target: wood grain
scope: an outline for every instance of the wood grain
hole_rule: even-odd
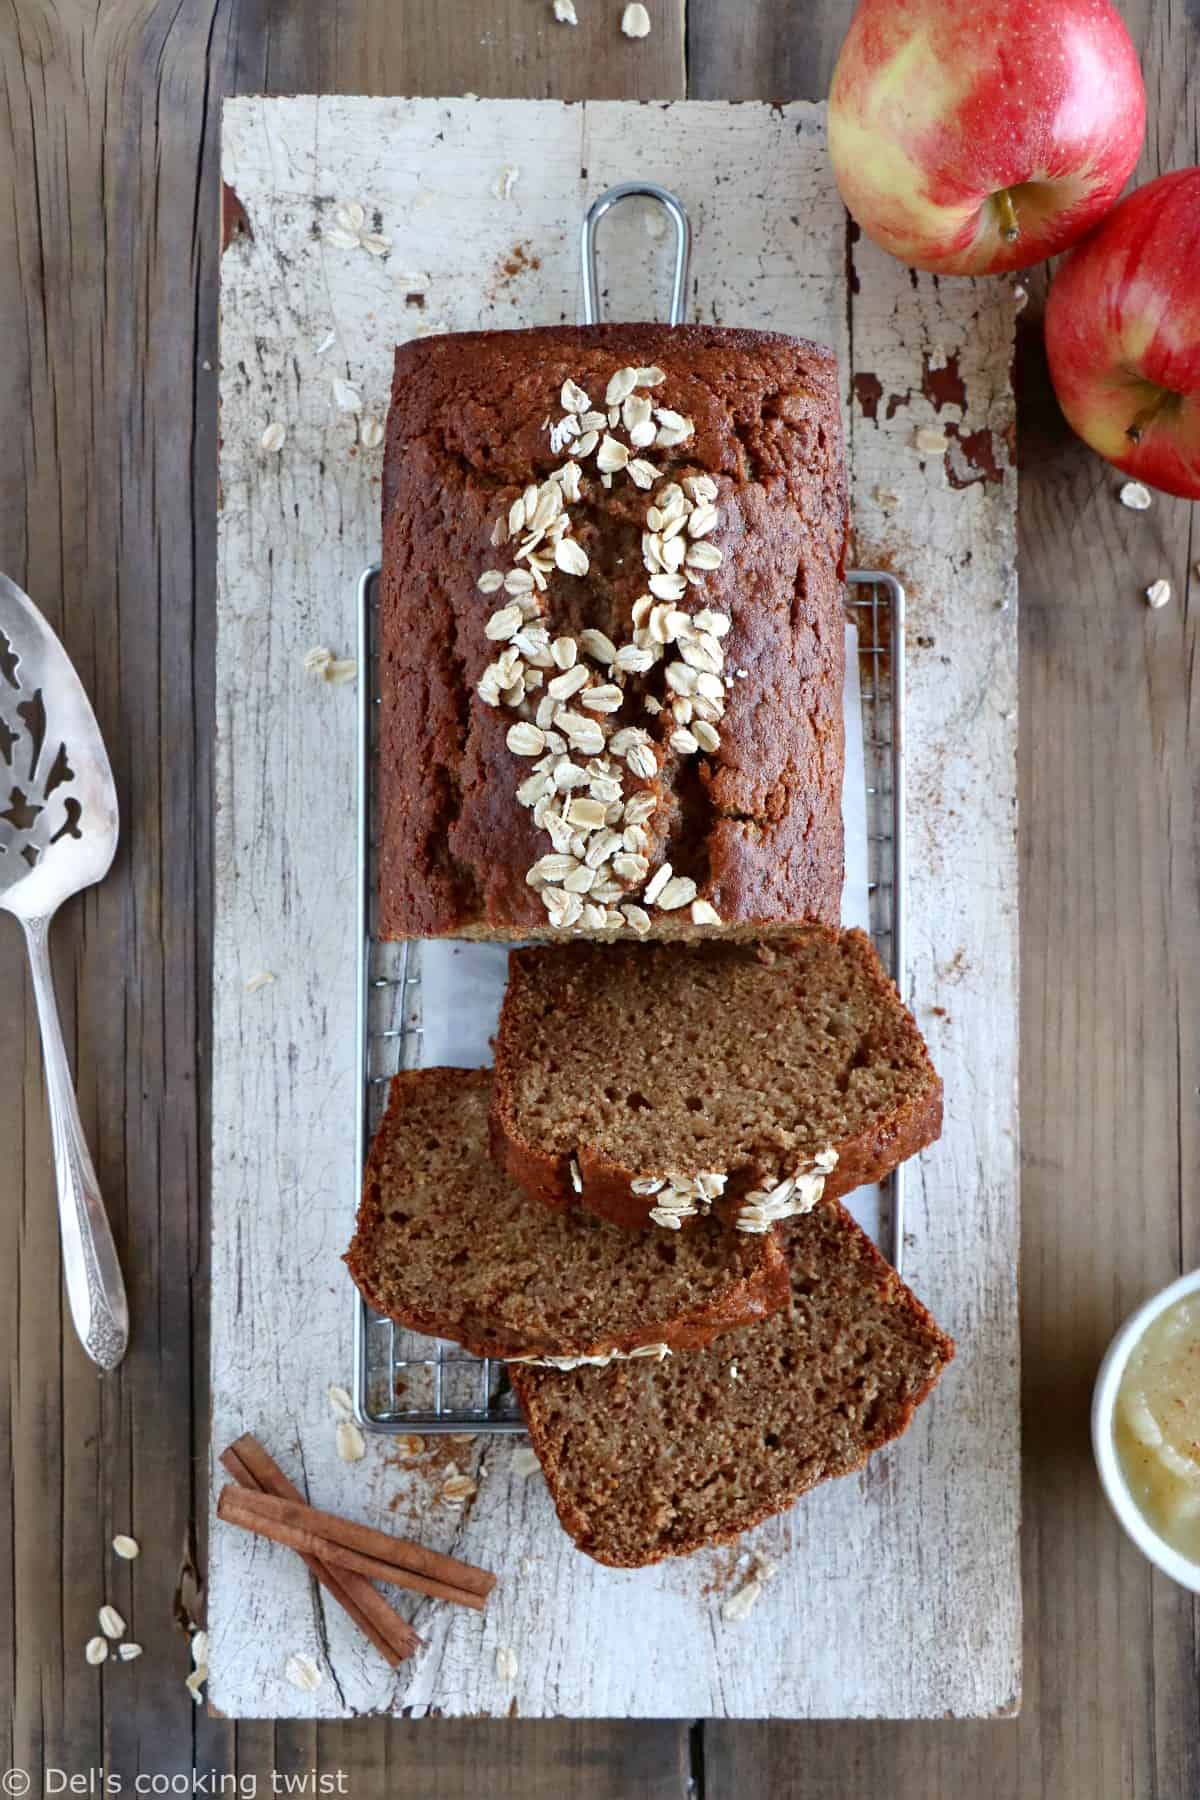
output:
[[[642,1764],[649,1794],[683,1795],[681,1728],[502,1727],[476,1744],[463,1729],[432,1753],[402,1727],[230,1726],[195,1709],[182,1686],[189,1653],[173,1619],[173,1596],[197,1493],[207,1491],[206,1235],[199,1144],[206,1139],[215,443],[217,119],[223,90],[484,88],[489,65],[437,12],[349,1],[322,9],[149,0],[23,0],[0,9],[0,385],[6,429],[0,444],[0,564],[33,592],[75,657],[107,736],[126,818],[126,844],[106,885],[66,913],[54,940],[65,1031],[77,1054],[83,1115],[124,1252],[135,1323],[134,1347],[117,1379],[101,1386],[69,1338],[59,1295],[57,1233],[36,1034],[16,930],[0,924],[0,1256],[19,1281],[0,1319],[0,1354],[12,1379],[0,1388],[0,1540],[16,1549],[0,1559],[0,1764],[39,1767],[161,1771],[347,1768],[356,1792],[370,1792],[383,1768],[408,1792],[560,1794],[570,1800],[618,1800]],[[480,37],[495,33],[494,76],[512,82],[503,45],[518,27],[526,33],[522,79],[544,92],[567,71],[577,91],[680,92],[682,19],[666,6],[648,51],[593,23],[573,52],[538,23],[538,0],[471,6]],[[95,1673],[81,1657],[103,1599],[117,1603],[146,1649],[140,1662]],[[139,1563],[119,1566],[106,1550],[113,1531],[133,1530],[143,1544]]]
[[[1160,497],[1146,516],[1115,505],[1117,481],[1067,433],[1050,393],[1037,330],[1040,275],[1021,338],[1018,378],[1020,432],[1022,1041],[1025,1690],[1020,1720],[991,1726],[711,1725],[704,1735],[707,1792],[847,1800],[888,1792],[903,1800],[946,1800],[973,1790],[1003,1800],[1052,1795],[1072,1800],[1194,1794],[1200,1786],[1195,1601],[1155,1573],[1124,1540],[1098,1492],[1086,1439],[1089,1387],[1104,1344],[1122,1317],[1151,1290],[1197,1262],[1200,1244],[1194,1023],[1200,983],[1200,934],[1196,917],[1198,792],[1195,770],[1195,509]],[[693,87],[723,86],[732,66],[744,95],[775,93],[782,58],[809,92],[828,85],[838,32],[790,32],[784,9],[756,9],[756,28],[740,35],[716,0],[692,0],[688,60]],[[1138,180],[1195,160],[1198,44],[1195,9],[1128,0],[1121,7],[1143,59],[1151,117]],[[1162,572],[1174,580],[1178,602],[1166,620],[1145,610],[1140,589]],[[844,23],[849,5],[820,8]]]
[[[379,1523],[393,1506],[416,1507],[422,1535],[501,1576],[486,1622],[422,1615],[429,1650],[392,1680],[321,1612],[291,1566],[235,1532],[214,1537],[209,1621],[215,1703],[233,1715],[385,1710],[536,1714],[810,1716],[985,1714],[1014,1704],[1018,1671],[1015,1259],[1015,483],[1008,459],[1013,301],[1008,284],[938,286],[859,245],[848,282],[844,222],[825,156],[823,108],[691,105],[254,99],[226,104],[223,170],[252,227],[223,256],[214,955],[213,1432],[224,1440],[254,1417],[264,1443],[292,1446],[318,1504]],[[950,1096],[942,1142],[911,1171],[909,1278],[962,1345],[953,1373],[904,1443],[858,1478],[826,1487],[754,1539],[780,1566],[754,1617],[755,1656],[720,1619],[720,1599],[745,1577],[727,1556],[621,1576],[573,1553],[552,1524],[540,1482],[515,1479],[506,1446],[487,1450],[488,1480],[467,1514],[449,1515],[420,1464],[407,1476],[380,1441],[350,1470],[336,1456],[326,1388],[350,1369],[349,1286],[334,1279],[358,1188],[351,1156],[356,837],[342,797],[352,788],[358,729],[354,693],[304,676],[306,651],[353,639],[355,577],[378,553],[379,452],[362,451],[356,415],[337,410],[335,380],[352,379],[363,415],[383,416],[396,336],[575,316],[577,227],[588,202],[634,163],[682,194],[696,226],[693,311],[707,320],[808,334],[836,348],[858,400],[850,410],[849,459],[858,556],[868,568],[890,560],[909,583],[914,647],[905,709],[911,822],[910,980]],[[637,218],[605,238],[605,271],[625,317],[651,317],[663,299]],[[330,237],[330,207],[362,197],[391,245],[381,258]],[[279,1641],[307,1651],[327,1672],[321,1688],[302,1695],[280,1683]],[[939,423],[952,435],[944,456],[920,455],[913,434]],[[955,1554],[926,1557],[927,1517],[936,1509]],[[627,1655],[626,1609],[639,1604],[639,1658]],[[499,1644],[519,1651],[515,1683],[494,1668]],[[287,425],[282,450],[261,449],[265,421]],[[794,1657],[796,1610],[805,1612],[810,1654]],[[490,201],[501,168],[518,171],[511,196]],[[287,1366],[286,1384],[263,1383],[262,1370]],[[398,302],[418,282],[424,307]]]
[[[1196,742],[1185,641],[1145,661],[1139,612],[1116,670],[1091,659],[1095,616],[1112,617],[1166,557],[1181,583],[1195,556],[1191,522],[1169,507],[1095,536],[1107,514],[1104,471],[1043,421],[1036,360],[1023,359],[1022,498],[1025,657],[1022,774],[1026,1131],[1024,1296],[1028,1436],[1026,1704],[1020,1725],[716,1727],[694,1767],[709,1795],[1009,1796],[1083,1800],[1192,1794],[1198,1786],[1193,1607],[1132,1557],[1099,1509],[1080,1445],[1077,1403],[1088,1358],[1124,1303],[1117,1272],[1153,1212],[1155,1269],[1200,1261],[1194,1109],[1196,796],[1185,758]],[[31,586],[82,663],[107,669],[103,724],[114,724],[117,674],[156,676],[133,628],[120,669],[111,592],[119,566],[123,597],[152,631],[201,585],[196,654],[171,670],[177,716],[200,742],[212,709],[206,626],[211,585],[215,408],[189,404],[215,342],[215,108],[221,91],[562,91],[565,52],[552,34],[534,47],[520,85],[465,32],[447,49],[439,21],[401,43],[401,7],[359,0],[316,8],[108,0],[103,41],[92,42],[97,10],[76,0],[13,0],[0,14],[0,396],[0,563]],[[0,1267],[19,1270],[19,1292],[0,1320],[0,1538],[19,1554],[0,1558],[0,1756],[96,1759],[105,1741],[91,1672],[65,1714],[65,1666],[89,1622],[94,1590],[64,1613],[60,1561],[63,1530],[77,1542],[71,1572],[98,1586],[97,1506],[128,1526],[128,1508],[106,1498],[137,1457],[137,1493],[147,1518],[176,1495],[181,1466],[154,1413],[181,1407],[198,1451],[205,1445],[202,1239],[189,1184],[173,1183],[168,1204],[189,1217],[187,1256],[159,1257],[163,1305],[196,1322],[196,1349],[156,1366],[148,1405],[123,1409],[101,1473],[62,1342],[46,1133],[31,1017],[16,937],[0,920]],[[682,1795],[681,1732],[466,1723],[241,1726],[237,1732],[194,1711],[176,1686],[185,1655],[166,1630],[171,1677],[162,1693],[135,1664],[118,1700],[141,1767],[346,1767],[354,1795],[424,1783],[426,1794]],[[80,1047],[108,1071],[103,1094],[112,1124],[101,1170],[112,1198],[126,1185],[139,1244],[157,1227],[154,1143],[123,1126],[127,1080],[132,1113],[162,1103],[161,1042],[141,1044],[139,998],[125,972],[165,967],[150,908],[166,845],[176,843],[165,913],[176,957],[197,957],[170,1040],[193,1085],[177,1083],[165,1134],[196,1133],[205,1039],[187,996],[204,989],[207,871],[204,824],[186,793],[164,821],[152,803],[140,815],[148,879],[136,890],[124,861],[109,880],[122,899],[105,937],[84,907],[65,918],[56,941],[64,1012],[85,997]],[[821,97],[849,0],[790,6],[691,0],[688,51],[693,94]],[[1121,0],[1146,64],[1151,116],[1147,170],[1195,160],[1195,12],[1175,0]],[[176,447],[171,480],[144,494],[134,412],[122,466],[114,453],[148,287],[172,261],[186,297],[181,311],[155,300],[156,347],[170,343],[184,378],[156,432]],[[1063,1154],[1095,1120],[1116,1136],[1133,1176],[1114,1232],[1113,1171],[1102,1167],[1110,1213],[1094,1228],[1090,1192]],[[618,68],[590,42],[574,91],[636,93],[643,46]],[[1148,968],[1123,920],[1138,869],[1158,900]],[[1119,766],[1108,738],[1087,736],[1101,695],[1110,723],[1133,693],[1142,730],[1128,732]],[[1131,1099],[1113,1070],[1113,1018],[1123,1042],[1152,1041]],[[179,1548],[166,1530],[144,1589],[165,1616]],[[153,507],[187,574],[170,587],[146,552]],[[1058,1365],[1072,1370],[1070,1454],[1058,1443]],[[72,543],[70,612],[52,610],[61,538]],[[529,18],[541,0],[475,1],[471,15]],[[76,258],[78,288],[43,300],[41,268],[60,276]],[[1088,1637],[1099,1587],[1121,1636]],[[82,512],[91,512],[92,576],[77,559]],[[1139,1121],[1145,1099],[1167,1130],[1155,1143]],[[123,470],[135,477],[123,515],[112,503]],[[121,687],[121,712],[146,705],[133,680]],[[1060,976],[1058,951],[1069,947],[1079,993]]]
[[[0,932],[0,1048],[6,1073],[26,1067],[25,1103],[0,1174],[5,1228],[20,1282],[4,1320],[6,1362],[14,1374],[4,1439],[12,1454],[3,1541],[17,1545],[9,1643],[20,1651],[12,1677],[11,1756],[21,1767],[69,1766],[82,1745],[126,1763],[137,1753],[172,1764],[191,1762],[193,1722],[178,1698],[188,1656],[171,1620],[171,1595],[193,1501],[188,1477],[193,1444],[189,1289],[199,1240],[197,1087],[206,1028],[196,1006],[203,959],[202,859],[209,788],[205,735],[197,730],[194,665],[205,660],[191,522],[195,410],[190,333],[164,334],[161,321],[193,314],[192,206],[203,150],[198,110],[157,157],[153,134],[155,48],[164,50],[160,81],[179,79],[159,10],[145,5],[110,9],[31,5],[0,14],[0,219],[7,354],[1,561],[37,598],[73,654],[109,743],[127,831],[113,876],[66,912],[53,942],[68,1045],[75,1047],[82,1112],[126,1264],[137,1344],[118,1378],[101,1383],[74,1343],[59,1295],[57,1231],[34,1017],[13,932]],[[81,1657],[102,1600],[115,1602],[146,1650],[140,1663],[98,1678]],[[143,1546],[135,1571],[107,1548],[113,1531],[132,1530]]]
[[[854,8],[854,0],[821,0],[817,5],[778,5],[730,6],[726,0],[689,0],[687,37],[689,94],[696,98],[757,99],[825,98],[837,53]]]

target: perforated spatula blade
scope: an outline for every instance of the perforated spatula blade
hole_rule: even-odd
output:
[[[119,1364],[128,1343],[128,1310],[118,1259],[81,1124],[58,1017],[49,957],[49,927],[61,902],[105,876],[118,846],[118,807],[111,769],[92,708],[66,651],[26,594],[8,577],[0,573],[0,906],[19,919],[25,934],[42,1039],[59,1204],[65,1280],[72,1316],[85,1351],[105,1370]]]

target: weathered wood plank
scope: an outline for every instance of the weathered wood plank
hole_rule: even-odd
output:
[[[372,102],[240,102],[226,108],[225,169],[251,225],[223,259],[223,300],[214,1169],[214,1431],[221,1440],[254,1423],[329,1504],[385,1517],[388,1506],[414,1508],[420,1531],[506,1573],[487,1621],[421,1617],[431,1645],[420,1663],[387,1682],[335,1619],[323,1622],[299,1573],[228,1530],[214,1541],[211,1631],[215,1702],[228,1712],[345,1711],[736,1714],[985,1711],[1011,1704],[1016,1688],[1013,1086],[1014,1068],[1012,473],[1007,462],[1011,301],[1005,289],[913,290],[896,265],[867,263],[854,314],[855,353],[896,403],[891,416],[853,416],[851,446],[861,555],[898,559],[913,582],[914,630],[936,629],[940,653],[914,662],[909,708],[910,777],[914,793],[914,988],[932,1008],[954,982],[954,1017],[928,1014],[952,1096],[945,1143],[924,1162],[913,1210],[915,1280],[964,1342],[959,1366],[907,1442],[862,1480],[836,1484],[760,1534],[783,1570],[756,1613],[753,1658],[718,1616],[730,1558],[621,1576],[577,1556],[553,1525],[540,1482],[514,1479],[510,1445],[487,1449],[480,1495],[467,1517],[449,1518],[423,1468],[407,1479],[379,1442],[351,1472],[337,1462],[325,1386],[348,1371],[348,1290],[336,1280],[356,1187],[337,1121],[352,1114],[354,838],[342,799],[353,782],[354,696],[304,676],[303,655],[316,642],[344,652],[353,638],[353,578],[377,548],[378,458],[356,444],[359,414],[338,411],[334,380],[354,382],[364,416],[383,416],[396,333],[574,316],[575,233],[586,199],[634,165],[680,189],[696,220],[695,308],[702,316],[804,332],[848,349],[844,235],[815,110]],[[653,314],[655,269],[637,220],[606,247],[625,315]],[[915,456],[912,430],[936,409],[924,389],[944,364],[959,387],[939,415],[956,440],[944,460]],[[392,244],[385,258],[329,242],[335,204],[359,198]],[[326,1659],[323,1687],[301,1697],[281,1682],[282,1645]],[[957,804],[979,820],[964,856],[943,859],[938,828]],[[957,1554],[931,1566],[921,1553],[930,1508],[948,1516]],[[493,1666],[500,1645],[517,1648],[521,1674],[508,1686]],[[801,1611],[814,1649],[797,1662],[791,1621]],[[639,1603],[639,1657],[627,1656],[628,1605]],[[260,448],[269,419],[287,427],[281,454]],[[945,721],[975,716],[972,737],[948,736]],[[297,1045],[292,1074],[283,1080],[278,1043]],[[263,1384],[261,1369],[287,1367],[287,1385]],[[505,164],[517,172],[507,199],[495,192]],[[278,1326],[301,1306],[304,1337]],[[781,181],[797,197],[786,213],[776,203]],[[945,1633],[972,1654],[946,1656]],[[456,1453],[474,1471],[482,1447]],[[276,980],[245,992],[260,970]]]
[[[690,97],[734,100],[825,99],[842,38],[854,9],[854,0],[822,0],[820,5],[779,5],[731,6],[720,0],[690,0],[688,7],[688,90]]]
[[[74,655],[110,745],[125,821],[125,844],[110,879],[63,915],[54,946],[68,1042],[74,1046],[82,1111],[128,1273],[136,1341],[120,1376],[102,1384],[76,1347],[59,1296],[57,1233],[35,1030],[15,932],[0,933],[6,1074],[23,1063],[28,1073],[22,1119],[0,1175],[20,1266],[20,1301],[11,1314],[13,1460],[3,1537],[17,1546],[12,1635],[19,1652],[14,1687],[13,1757],[24,1767],[71,1766],[85,1744],[93,1761],[130,1755],[129,1719],[140,1714],[139,1750],[165,1767],[191,1764],[193,1720],[181,1684],[189,1659],[171,1618],[171,1595],[192,1497],[188,1286],[198,1243],[197,917],[203,872],[193,856],[207,806],[206,735],[194,732],[192,677],[197,579],[190,529],[192,399],[190,333],[164,339],[162,321],[192,317],[193,194],[204,123],[196,103],[161,158],[149,125],[183,54],[202,70],[205,35],[198,12],[133,3],[107,9],[33,4],[0,20],[0,168],[7,396],[0,562],[31,589]],[[103,1599],[114,1600],[146,1648],[141,1664],[95,1672],[81,1657]],[[117,1563],[107,1545],[119,1528],[136,1533],[144,1552],[134,1569]],[[153,242],[158,256],[129,278]],[[163,1367],[174,1371],[164,1406]]]
[[[623,8],[618,0],[577,0],[577,26],[555,22],[550,0],[477,0],[468,7],[447,7],[438,0],[408,0],[402,8],[360,5],[345,9],[332,28],[331,54],[312,65],[333,71],[324,91],[356,94],[456,95],[468,91],[491,97],[551,98],[563,100],[614,98],[670,99],[680,97],[685,89],[684,0],[653,0],[651,35],[638,41],[624,37],[619,27]]]
[[[516,1717],[500,1721],[440,1719],[326,1723],[318,1727],[321,1767],[347,1770],[347,1794],[403,1792],[404,1800],[544,1800],[683,1800],[690,1795],[687,1728],[668,1722],[525,1721]]]

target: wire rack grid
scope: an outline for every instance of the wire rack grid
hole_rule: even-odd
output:
[[[373,794],[379,698],[377,647],[377,566],[364,571],[358,585],[358,916],[356,1188],[385,1103],[388,1083],[397,1069],[421,1066],[423,1034],[419,945],[381,942],[375,935],[377,845]],[[903,994],[905,957],[903,926],[905,807],[903,748],[904,590],[896,577],[884,571],[852,571],[847,578],[847,614],[857,628],[866,782],[870,920],[873,939]],[[364,1429],[386,1434],[513,1433],[524,1429],[502,1363],[478,1359],[456,1345],[413,1333],[371,1310],[355,1291],[355,1406]],[[894,1265],[900,1269],[904,1238],[902,1167],[884,1183],[884,1239]]]

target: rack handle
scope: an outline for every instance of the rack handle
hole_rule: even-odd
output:
[[[691,254],[691,227],[685,207],[676,195],[657,184],[646,182],[625,182],[610,187],[593,201],[586,214],[581,228],[582,322],[586,326],[599,323],[596,236],[598,224],[612,208],[627,198],[642,197],[655,201],[666,211],[674,227],[674,259],[668,323],[680,325],[684,319]]]

